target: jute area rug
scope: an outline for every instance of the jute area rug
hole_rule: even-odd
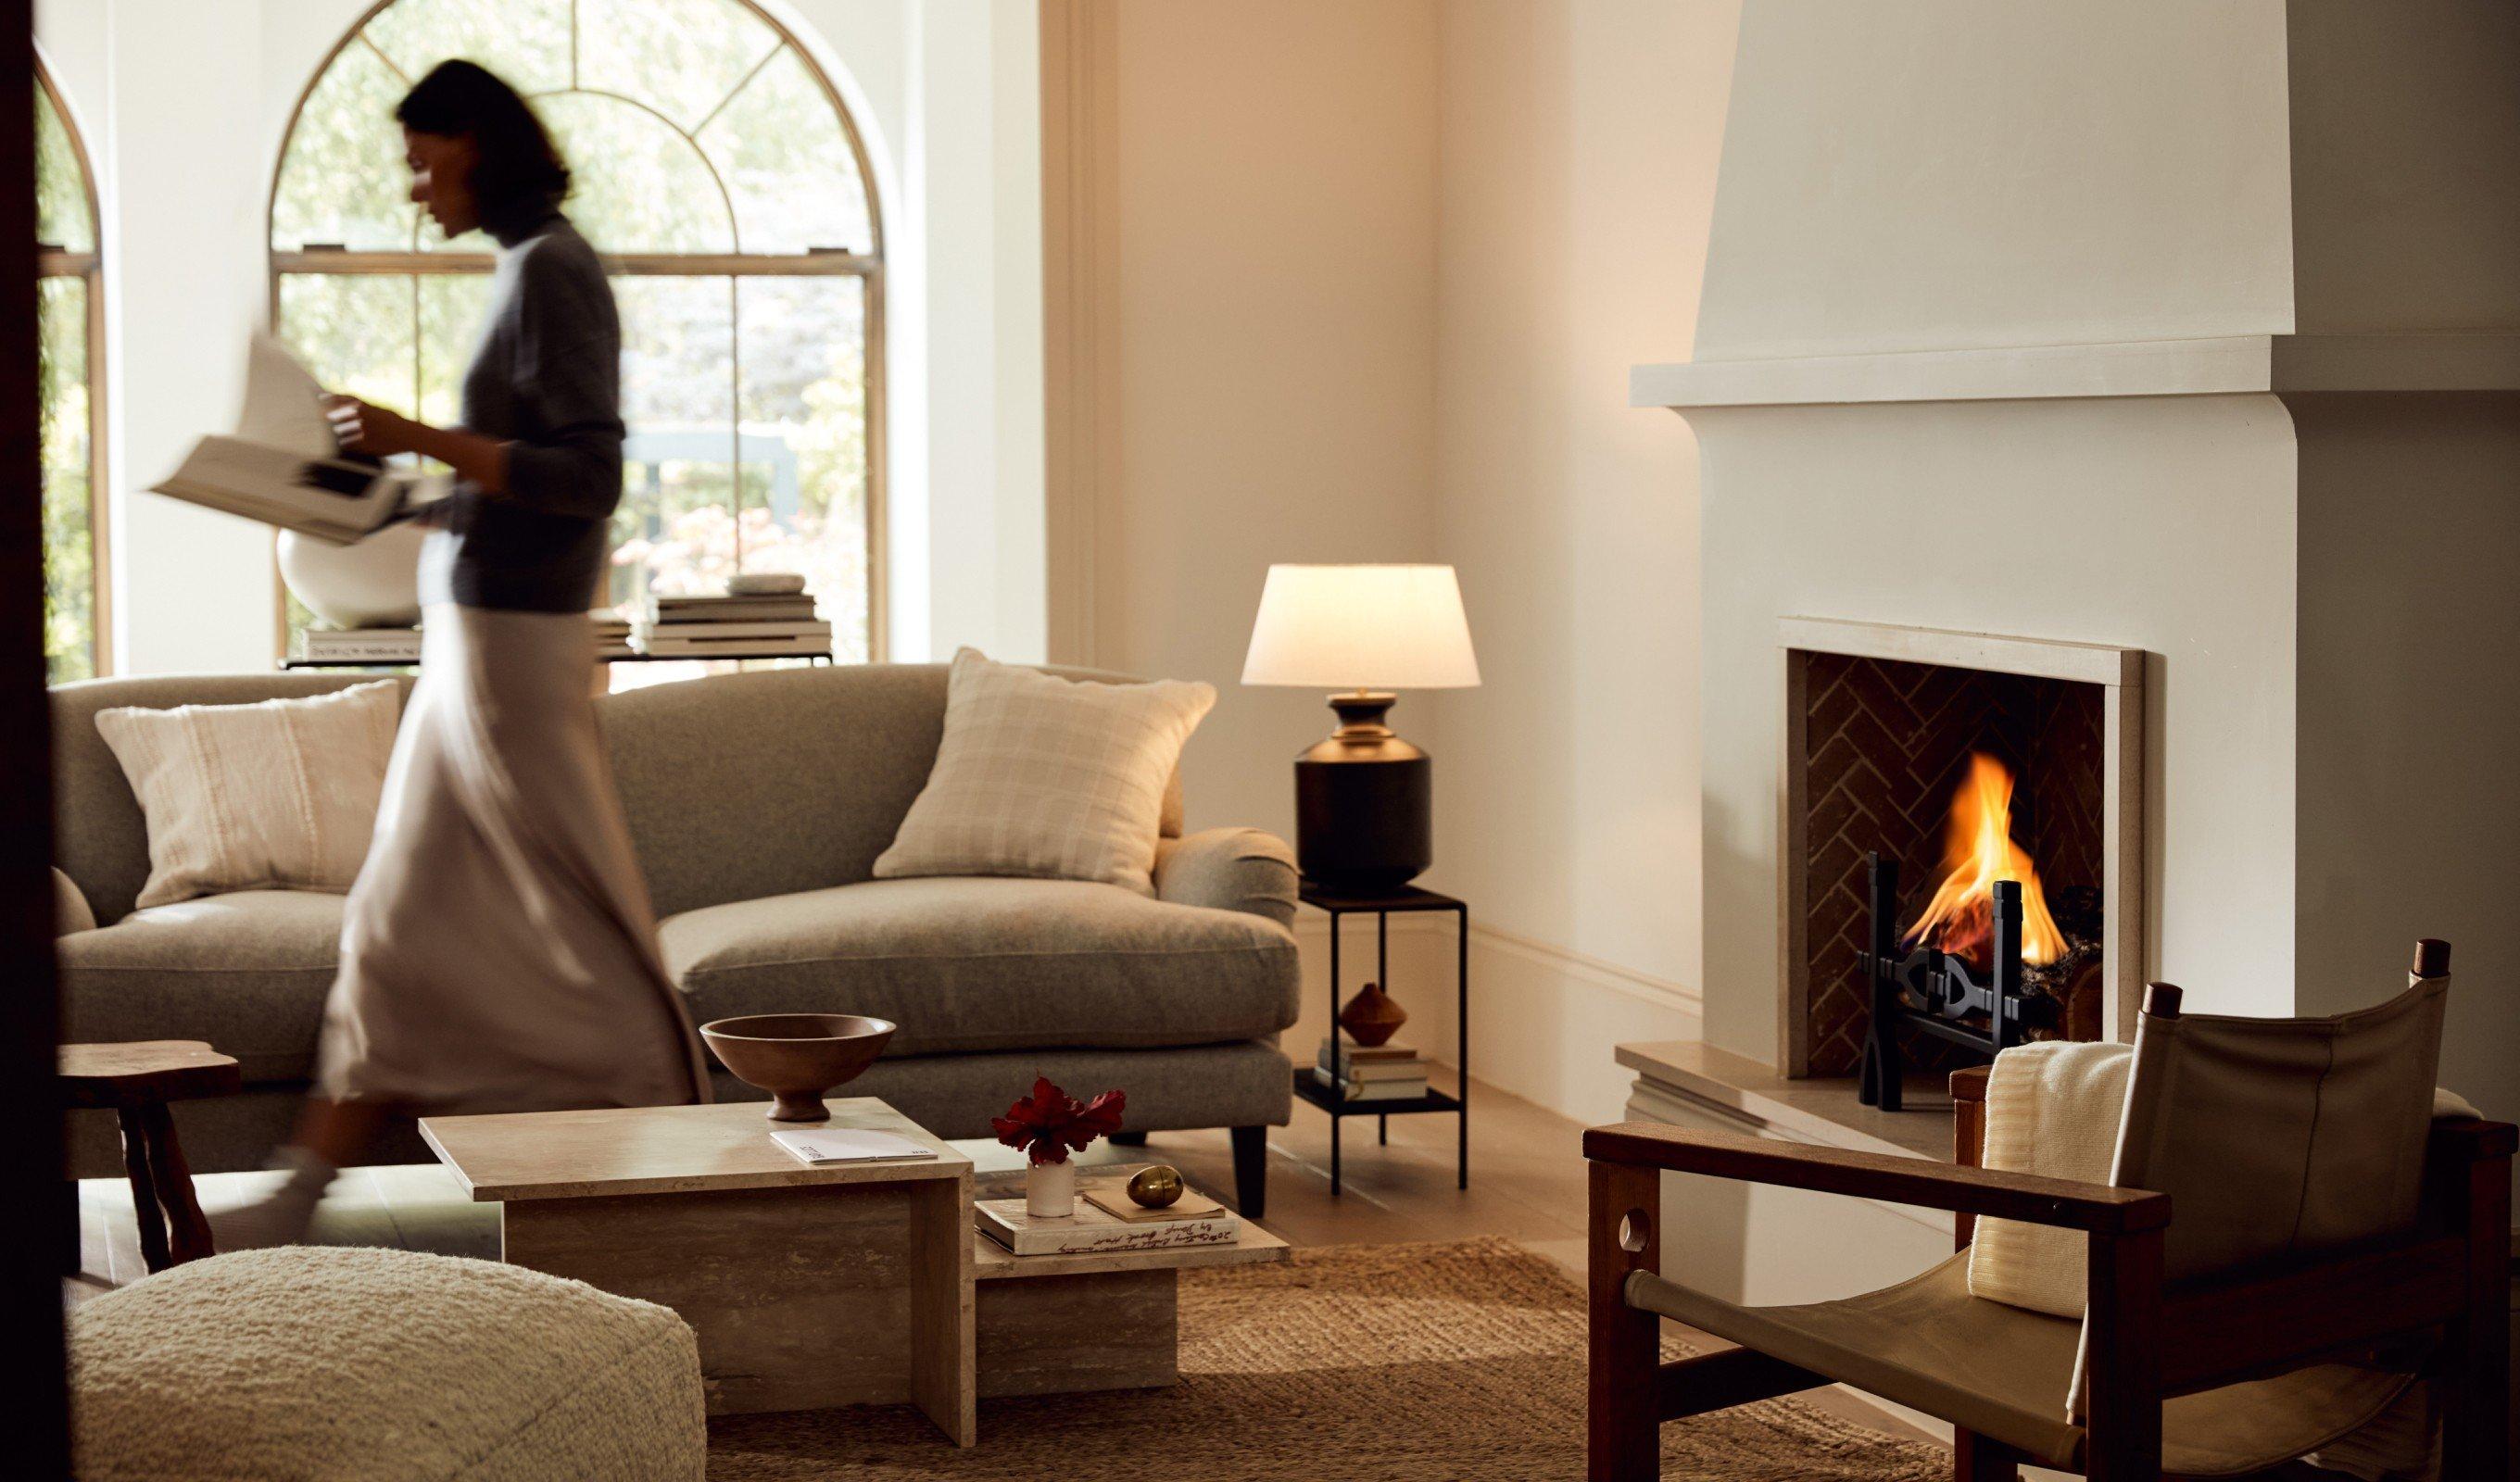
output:
[[[1584,1468],[1586,1325],[1582,1293],[1552,1266],[1501,1239],[1463,1243],[1311,1248],[1281,1264],[1182,1274],[1180,1384],[1161,1390],[980,1402],[978,1447],[959,1452],[906,1407],[734,1417],[711,1424],[711,1482],[841,1478],[1102,1479],[1195,1482],[1581,1478]],[[1663,1426],[1664,1477],[1728,1482],[1941,1482],[1952,1474],[1950,1453],[1869,1432],[1784,1398]]]

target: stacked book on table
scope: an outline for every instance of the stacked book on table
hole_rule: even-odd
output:
[[[832,627],[819,617],[814,598],[803,590],[803,577],[739,577],[740,588],[723,596],[666,596],[653,599],[647,616],[635,626],[632,642],[647,655],[702,658],[732,654],[743,656],[824,656],[831,651]]]
[[[1427,1062],[1414,1049],[1396,1044],[1368,1047],[1343,1042],[1335,1035],[1321,1042],[1314,1073],[1317,1082],[1344,1101],[1366,1101],[1417,1100],[1428,1095]]]
[[[310,627],[297,634],[294,657],[303,662],[390,665],[420,663],[423,639],[419,628],[385,628],[342,629]]]
[[[633,623],[608,609],[597,609],[590,613],[598,657],[610,658],[635,656],[636,651],[632,645]]]
[[[1239,1233],[1239,1216],[1213,1199],[1186,1187],[1177,1202],[1162,1209],[1144,1209],[1130,1200],[1126,1190],[1129,1175],[1146,1165],[1127,1165],[1079,1179],[1074,1213],[1058,1218],[1038,1218],[1030,1215],[1018,1181],[1012,1195],[994,1198],[985,1179],[974,1203],[975,1224],[993,1242],[1016,1256],[1108,1253],[1233,1243]]]

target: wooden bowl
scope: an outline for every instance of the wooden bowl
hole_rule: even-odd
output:
[[[850,1081],[872,1064],[898,1027],[888,1020],[858,1015],[816,1013],[773,1013],[725,1018],[702,1025],[698,1032],[727,1069],[742,1081],[774,1094],[774,1103],[766,1115],[773,1121],[809,1122],[830,1119],[823,1098],[830,1090]]]

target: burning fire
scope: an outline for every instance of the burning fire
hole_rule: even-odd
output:
[[[2016,880],[2022,885],[2023,922],[2022,960],[2029,965],[2054,963],[2066,950],[2065,940],[2048,910],[2031,858],[2010,836],[2010,805],[2015,780],[2000,761],[1983,753],[1973,753],[1969,775],[1953,798],[1947,825],[1944,878],[1907,940],[1912,943],[1930,940],[1947,953],[1983,962],[1990,954],[1992,933],[1992,886],[1999,880]]]

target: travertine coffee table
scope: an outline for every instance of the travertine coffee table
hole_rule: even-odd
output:
[[[1283,1260],[1288,1250],[1284,1239],[1245,1220],[1232,1243],[1093,1254],[1014,1256],[985,1235],[972,1235],[976,1290],[976,1369],[979,1394],[990,1398],[1172,1385],[1178,1379],[1178,1274],[1181,1270]],[[1020,1196],[1021,1175],[991,1174],[979,1178],[978,1197]],[[1120,1177],[1141,1164],[1082,1169],[1085,1178]]]
[[[935,1161],[808,1168],[771,1142],[762,1103],[426,1118],[421,1132],[476,1201],[499,1203],[504,1260],[671,1307],[695,1327],[712,1415],[912,1401],[961,1445],[975,1440],[975,1398],[1155,1387],[1176,1380],[1180,1270],[1283,1259],[1286,1242],[1246,1221],[1232,1243],[1157,1250],[1015,1258],[973,1228],[973,1162],[876,1099],[831,1100],[832,1125],[894,1131],[938,1150]],[[1020,1174],[988,1176],[992,1195],[1021,1192]]]
[[[442,1117],[423,1120],[422,1134],[476,1200],[500,1203],[504,1260],[674,1308],[697,1331],[710,1414],[734,1414],[874,1403],[915,1403],[958,1445],[975,1441],[972,1163],[877,1099],[832,1100],[832,1126],[888,1130],[934,1147],[934,1161],[809,1168],[772,1142],[761,1103]]]

